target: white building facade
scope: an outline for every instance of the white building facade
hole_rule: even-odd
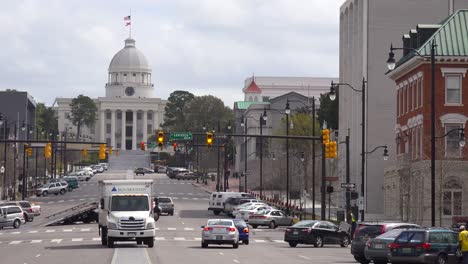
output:
[[[147,142],[148,137],[160,128],[163,118],[166,101],[159,98],[153,98],[154,88],[152,81],[152,72],[150,67],[144,54],[135,47],[135,40],[129,38],[125,40],[125,46],[111,60],[108,71],[108,81],[105,86],[105,97],[98,97],[94,101],[98,109],[97,116],[97,120],[94,127],[82,127],[80,136],[92,140],[104,142],[115,149],[126,150],[136,150],[139,146],[140,142]],[[76,132],[76,129],[67,118],[70,114],[72,98],[57,98],[58,126],[61,131],[72,131]]]

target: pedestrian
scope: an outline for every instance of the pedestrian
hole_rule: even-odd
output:
[[[460,226],[459,241],[459,247],[462,253],[463,262],[461,263],[465,264],[468,264],[468,232],[465,227],[466,226]]]
[[[351,221],[351,232],[350,237],[351,235],[351,240],[355,239],[354,238],[354,233],[356,229],[357,225],[356,220],[354,216],[354,215],[350,209],[349,213]]]

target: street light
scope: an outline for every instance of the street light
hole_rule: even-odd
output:
[[[261,115],[259,119],[260,131],[260,195],[262,198],[263,192],[263,135],[263,123],[267,121],[267,114],[265,109],[262,115]]]
[[[288,207],[289,208],[290,201],[289,200],[289,138],[286,138],[286,183],[286,199]],[[287,101],[285,109],[286,119],[286,136],[289,137],[289,122],[290,108],[289,101]]]
[[[401,48],[394,48],[392,44],[391,45],[387,62],[387,66],[390,71],[394,70],[396,66],[395,54],[392,52],[395,50],[406,50],[413,51],[415,55],[425,59],[430,59],[431,67],[431,225],[435,227],[435,212],[436,208],[435,203],[436,198],[435,193],[435,138],[436,140],[435,131],[435,49],[437,46],[434,40],[431,43],[430,56],[423,55],[417,50],[413,48],[409,48],[405,47]]]
[[[351,85],[347,83],[337,83],[331,82],[329,97],[332,101],[336,99],[336,89],[340,86],[346,86],[357,92],[362,93],[362,98],[361,105],[362,103],[361,116],[362,121],[361,124],[361,197],[364,205],[365,189],[365,138],[366,134],[365,133],[365,116],[366,84],[367,82],[363,76],[362,82],[362,86],[361,90],[356,89]],[[361,212],[361,221],[364,221],[364,211],[365,213],[364,206]]]

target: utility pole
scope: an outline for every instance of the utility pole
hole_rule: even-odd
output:
[[[315,183],[316,179],[315,164],[315,147],[316,143],[314,140],[312,143],[312,219],[314,220],[316,219],[315,208]],[[312,136],[316,136],[315,115],[316,115],[315,110],[315,97],[312,97]]]
[[[217,176],[216,187],[216,191],[219,192],[220,190],[220,154],[219,133],[220,135],[220,122],[218,119],[217,128],[217,133],[216,137],[217,145]]]
[[[321,220],[326,220],[326,163],[325,148],[325,144],[322,143],[322,170],[321,189]]]
[[[346,135],[346,178],[346,182],[348,185],[349,187],[350,179],[350,163],[349,144],[349,139],[350,141],[349,132],[349,128],[348,130],[348,135]],[[348,223],[351,223],[349,215],[349,212],[351,208],[350,201],[351,191],[348,187],[346,190],[346,218]]]

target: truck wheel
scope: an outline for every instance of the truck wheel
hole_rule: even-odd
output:
[[[107,229],[106,227],[102,227],[101,232],[101,242],[103,246],[106,246],[107,244]]]
[[[113,239],[110,237],[108,238],[107,239],[108,244],[107,242],[107,244],[109,248],[114,248],[115,244]]]
[[[149,248],[153,248],[154,246],[154,237],[152,237],[147,240],[147,244]]]
[[[20,227],[21,223],[21,221],[17,219],[13,222],[13,227],[16,229]]]
[[[42,196],[46,197],[47,195],[48,197],[48,191],[43,191],[42,194]]]

